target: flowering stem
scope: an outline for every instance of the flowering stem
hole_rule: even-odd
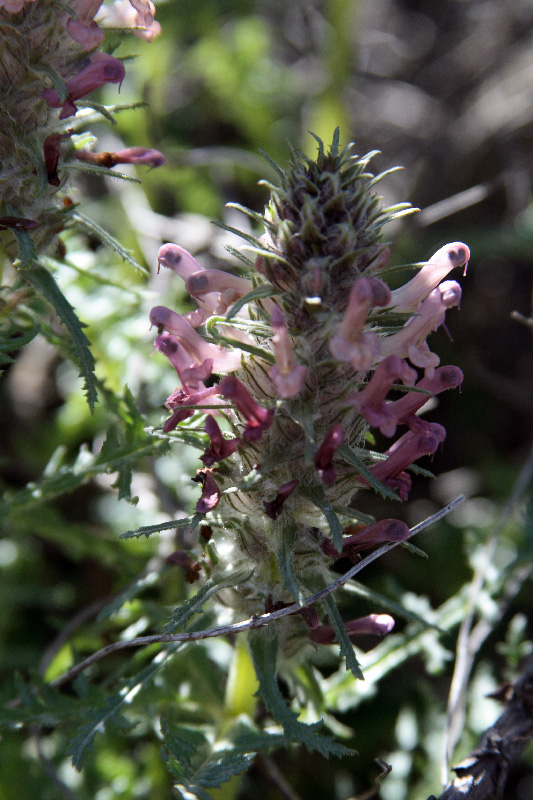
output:
[[[177,634],[166,634],[146,636],[113,643],[96,652],[68,670],[49,684],[55,689],[70,681],[94,663],[119,650],[150,645],[155,643],[188,642],[235,634],[265,626],[277,619],[297,613],[301,610],[302,606],[298,602],[286,607],[261,615],[255,615],[248,619],[231,625],[200,631],[194,631]],[[318,602],[334,592],[375,560],[396,547],[403,542],[394,542],[385,545],[370,554],[325,588],[305,599],[305,607]],[[406,541],[441,519],[461,504],[465,499],[465,495],[460,495],[442,509],[411,528]]]

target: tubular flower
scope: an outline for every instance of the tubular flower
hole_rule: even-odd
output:
[[[108,83],[121,84],[125,76],[125,69],[121,61],[106,53],[97,52],[91,56],[89,65],[67,82],[67,98],[62,98],[56,88],[45,89],[42,93],[42,97],[51,108],[62,108],[58,119],[63,119],[73,115],[77,110],[74,101],[79,99]]]
[[[403,541],[409,537],[409,529],[406,523],[395,519],[385,519],[353,532],[355,526],[349,526],[345,529],[342,544],[342,551],[339,553],[329,539],[324,539],[322,546],[324,553],[332,558],[346,557],[355,562],[360,551],[378,544]]]
[[[339,423],[329,430],[324,439],[313,460],[322,481],[326,486],[335,483],[337,477],[335,469],[333,465],[333,458],[336,451],[342,443],[344,438],[343,427]]]
[[[410,533],[400,520],[382,519],[362,529],[340,523],[340,515],[347,513],[358,490],[391,488],[405,501],[412,486],[408,468],[423,455],[434,455],[446,436],[443,426],[417,418],[416,413],[432,396],[461,384],[462,372],[454,366],[438,367],[439,361],[425,343],[429,333],[443,323],[446,310],[460,302],[460,286],[454,281],[439,282],[449,270],[469,260],[468,246],[456,242],[441,249],[408,285],[392,293],[380,274],[391,253],[381,240],[383,222],[407,211],[402,205],[380,211],[368,170],[368,157],[351,156],[350,147],[340,153],[337,139],[328,153],[321,143],[316,162],[293,154],[279,187],[274,187],[263,217],[265,229],[255,240],[248,234],[239,262],[247,267],[240,275],[204,268],[179,244],[165,243],[159,250],[158,263],[176,273],[199,308],[185,317],[159,305],[151,311],[150,322],[179,346],[179,358],[171,356],[183,385],[166,404],[174,412],[167,428],[193,404],[201,411],[202,393],[212,391],[234,435],[227,439],[212,416],[218,409],[206,409],[205,434],[198,428],[204,492],[197,510],[206,514],[213,538],[221,535],[231,542],[231,563],[248,563],[254,575],[225,598],[240,619],[300,602],[305,587],[322,585],[334,560],[344,557],[356,561],[361,551],[385,542],[402,542]],[[276,621],[281,652],[291,655],[309,644],[308,620],[314,641],[334,641],[334,629],[324,623],[322,606]],[[382,635],[392,629],[393,619],[377,614],[345,624],[350,637],[366,631]],[[390,438],[401,428],[396,440],[382,456],[365,447],[373,428]],[[203,375],[211,364],[214,375],[224,375],[216,387],[204,388]],[[409,321],[394,334],[398,309],[403,310]],[[209,470],[216,463],[216,482]]]
[[[266,514],[273,520],[277,519],[282,512],[284,503],[293,492],[299,484],[299,481],[295,479],[286,483],[279,487],[279,489],[274,500],[268,502],[264,501],[263,505]]]
[[[226,458],[234,453],[237,448],[240,440],[236,438],[229,440],[225,439],[216,421],[212,416],[207,416],[205,424],[205,430],[210,438],[210,444],[204,453],[200,458],[206,467],[211,467],[215,463]]]
[[[286,399],[296,396],[302,388],[307,374],[307,368],[303,365],[296,364],[286,324],[282,314],[278,307],[274,306],[272,310],[271,319],[274,334],[272,340],[276,365],[269,370],[269,376],[275,385],[279,398]]]
[[[382,356],[395,355],[409,359],[414,366],[424,368],[427,377],[431,377],[440,361],[439,357],[430,351],[426,339],[429,334],[443,324],[446,310],[454,306],[459,305],[461,297],[461,289],[458,283],[454,281],[446,281],[434,289],[422,304],[417,315],[410,318],[401,331],[383,339],[381,343],[381,350]]]
[[[349,621],[345,623],[346,630],[350,638],[368,634],[382,636],[387,634],[394,628],[395,622],[391,616],[386,614],[372,614],[367,616]],[[336,634],[333,627],[326,625],[321,625],[310,631],[309,636],[312,641],[319,644],[333,644],[336,640]]]
[[[380,353],[380,343],[378,335],[373,331],[363,331],[370,308],[374,306],[386,306],[389,302],[391,293],[388,287],[383,282],[376,278],[359,277],[355,282],[351,290],[345,315],[336,335],[330,340],[330,350],[333,356],[341,361],[349,362],[355,370],[366,372],[376,361]]]
[[[464,273],[465,275],[471,252],[466,244],[459,242],[454,242],[441,248],[434,254],[413,279],[403,286],[392,292],[388,307],[394,307],[395,311],[408,312],[414,312],[419,308],[422,302],[430,293],[448,274],[452,269],[464,265]]]
[[[387,404],[385,398],[395,382],[400,380],[406,385],[413,385],[417,377],[416,371],[410,368],[406,361],[396,356],[389,356],[378,365],[367,385],[360,391],[350,397],[355,408],[371,426],[378,428],[384,436],[393,436],[396,430],[397,422],[391,403]]]
[[[133,164],[146,165],[153,168],[165,164],[165,159],[164,155],[155,149],[142,147],[131,147],[115,152],[105,152],[95,153],[88,151],[78,150],[75,157],[79,160],[111,168],[119,164]]]
[[[261,438],[263,432],[271,425],[275,410],[273,409],[267,410],[255,401],[244,384],[233,376],[229,376],[224,378],[220,385],[220,392],[222,396],[233,401],[238,411],[245,419],[247,423],[243,433],[243,438],[249,441],[254,441]]]

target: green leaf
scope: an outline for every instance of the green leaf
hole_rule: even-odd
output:
[[[342,545],[343,527],[325,494],[323,487],[318,485],[313,487],[303,487],[299,490],[303,494],[322,511],[328,523],[333,543],[339,554],[342,549]]]
[[[80,371],[79,376],[83,378],[85,392],[91,413],[97,400],[97,386],[94,372],[95,362],[89,347],[90,343],[83,331],[85,324],[79,320],[73,308],[63,294],[54,279],[46,269],[34,261],[31,266],[21,269],[22,274],[49,303],[65,326],[70,337],[73,348],[72,356]]]
[[[91,220],[77,210],[72,216],[72,219],[81,227],[91,234],[97,237],[101,242],[109,247],[116,252],[119,257],[126,261],[146,275],[149,274],[147,269],[137,262],[129,252],[107,231],[95,222]]]
[[[185,626],[191,617],[196,613],[200,613],[205,602],[222,589],[237,586],[249,580],[253,576],[253,571],[248,566],[240,569],[233,569],[228,572],[216,574],[210,578],[200,587],[195,595],[173,611],[171,618],[164,628],[165,633],[175,632],[179,628]]]
[[[347,748],[335,741],[333,737],[325,735],[319,733],[323,723],[319,722],[308,725],[299,721],[297,716],[288,706],[278,686],[276,674],[278,642],[274,630],[265,627],[251,632],[249,639],[252,657],[260,687],[259,692],[267,708],[272,714],[276,721],[283,726],[285,737],[290,741],[301,743],[311,752],[316,751],[327,758],[331,755],[339,757],[345,755],[353,755],[354,751]]]
[[[273,296],[277,294],[276,290],[270,284],[262,284],[238,300],[226,313],[226,321],[230,321],[238,312],[242,307],[253,300],[265,298]]]
[[[400,500],[400,498],[393,490],[386,486],[374,476],[364,463],[348,445],[345,443],[338,448],[337,453],[340,456],[353,466],[355,466],[371,487],[385,498],[396,500]]]
[[[165,648],[166,652],[160,653],[146,667],[133,677],[123,682],[118,693],[106,698],[100,706],[87,708],[78,715],[85,721],[78,727],[75,737],[69,742],[68,752],[72,757],[73,766],[77,769],[81,769],[88,748],[92,747],[95,737],[97,733],[104,733],[106,726],[112,723],[119,726],[121,730],[130,730],[133,726],[119,713],[124,706],[129,706],[134,698],[138,696],[139,692],[148,687],[155,676],[167,661],[179,650],[183,648],[183,643],[174,643]]]
[[[192,794],[200,800],[210,800],[210,796],[206,789],[218,788],[234,776],[243,773],[249,766],[255,753],[239,753],[232,750],[215,750],[203,732],[197,728],[178,724],[166,717],[161,718],[161,730],[168,755],[166,760],[168,768],[177,780],[174,786],[182,800],[190,800]]]
[[[314,420],[315,412],[313,406],[294,403],[290,405],[290,416],[302,429],[305,435],[305,445],[304,458],[305,464],[311,464],[316,450],[316,444],[314,428]]]
[[[285,527],[281,535],[278,540],[278,546],[276,549],[276,554],[280,570],[283,580],[285,586],[292,596],[300,605],[304,604],[304,594],[295,577],[293,569],[294,551],[296,545],[298,541],[299,533],[296,525],[289,528]]]
[[[353,646],[341,617],[334,599],[332,595],[327,595],[323,602],[328,611],[330,621],[335,631],[341,654],[345,658],[346,664],[346,668],[350,670],[356,679],[364,680],[364,676],[361,669],[354,652]]]
[[[81,161],[76,161],[64,165],[63,169],[74,172],[82,172],[99,174],[105,177],[114,178],[137,183],[141,183],[140,179],[106,167]]]
[[[139,538],[143,536],[149,537],[152,533],[156,533],[176,528],[176,529],[190,526],[191,530],[195,528],[204,515],[195,514],[197,515],[155,524],[143,526],[139,528],[128,531],[118,537],[123,539],[134,538]]]

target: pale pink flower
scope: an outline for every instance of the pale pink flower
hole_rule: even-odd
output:
[[[447,275],[452,269],[464,265],[464,273],[465,275],[470,255],[470,251],[467,245],[461,242],[454,242],[441,248],[430,258],[413,279],[403,286],[393,291],[387,307],[402,312],[408,312],[417,311],[423,301],[430,293]]]
[[[402,358],[409,358],[412,364],[425,369],[425,374],[430,378],[440,361],[439,357],[430,351],[426,339],[430,333],[438,328],[444,322],[446,310],[454,306],[459,305],[461,297],[461,289],[457,281],[445,281],[434,289],[422,304],[417,314],[409,319],[402,329],[398,332],[381,340],[381,356],[397,355]]]
[[[359,277],[355,282],[351,290],[346,311],[342,322],[335,336],[331,338],[329,346],[333,356],[341,361],[349,362],[356,371],[367,371],[376,361],[380,353],[380,339],[374,331],[363,331],[371,307],[388,305],[390,297],[390,290],[384,282],[376,278]]]
[[[277,305],[273,305],[271,316],[271,321],[274,334],[272,340],[275,358],[275,366],[269,370],[269,375],[276,387],[279,397],[284,399],[291,398],[297,395],[303,387],[308,370],[304,365],[297,364],[294,358],[291,342],[283,316]]]
[[[397,421],[390,403],[386,403],[385,399],[393,384],[400,380],[406,385],[413,385],[417,377],[416,371],[410,368],[405,360],[401,359],[397,356],[389,356],[379,364],[366,386],[359,392],[352,394],[349,398],[355,408],[365,419],[371,425],[378,428],[384,436],[393,436],[396,429]]]

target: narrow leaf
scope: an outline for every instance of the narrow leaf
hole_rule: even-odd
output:
[[[130,253],[106,230],[77,210],[72,216],[74,221],[91,234],[95,235],[102,243],[108,246],[117,253],[120,257],[145,274],[148,274],[148,270],[136,261]]]
[[[21,270],[24,278],[30,282],[38,292],[45,297],[67,329],[73,346],[73,359],[80,370],[79,376],[83,378],[87,400],[92,413],[97,398],[97,386],[94,372],[95,362],[89,347],[90,343],[82,330],[85,325],[78,318],[73,308],[63,294],[54,279],[47,270],[37,262],[33,262],[32,267]]]
[[[332,595],[328,595],[323,601],[328,611],[330,621],[335,631],[341,654],[345,658],[346,664],[346,668],[350,670],[356,679],[364,680],[364,676],[355,654],[352,643],[349,638],[346,628],[343,622],[334,599]]]

